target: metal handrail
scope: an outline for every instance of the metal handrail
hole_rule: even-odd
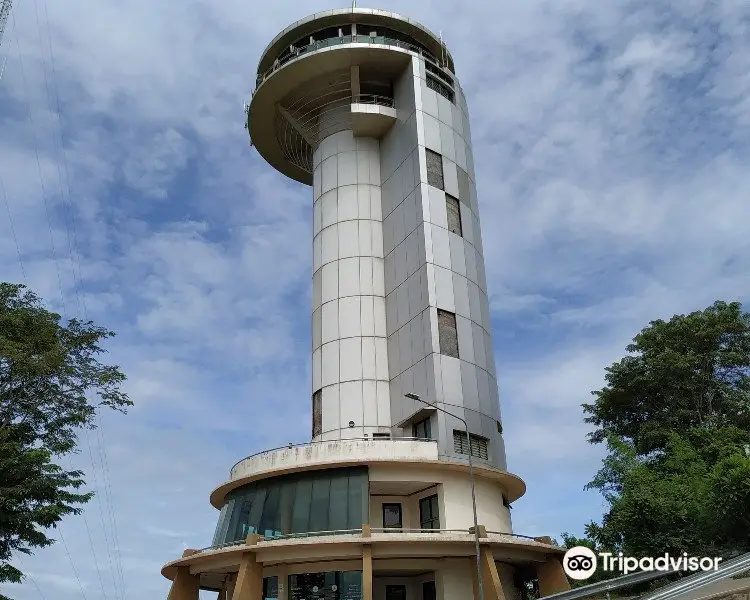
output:
[[[256,89],[271,75],[277,70],[293,60],[307,53],[333,46],[354,43],[362,43],[398,47],[417,54],[441,68],[440,61],[433,55],[421,47],[388,37],[372,37],[360,34],[328,38],[324,40],[316,40],[312,43],[295,49],[294,53],[289,53],[278,58],[271,67],[264,72],[257,75],[256,82]]]
[[[367,104],[373,104],[394,108],[394,99],[390,97],[386,96],[371,94],[360,94],[352,97],[352,103]]]
[[[290,443],[286,445],[265,450],[246,456],[235,463],[230,470],[230,476],[239,464],[246,460],[269,453],[281,450],[320,444],[339,442],[360,441],[373,441],[377,442],[390,441],[407,441],[430,442],[434,443],[437,440],[424,438],[406,437],[375,438],[371,437],[359,437],[355,438],[349,438],[337,440],[322,440],[297,443]]]
[[[471,535],[467,529],[442,529],[420,528],[398,528],[394,527],[392,528],[371,528],[371,533],[431,533],[444,534],[451,533]]]

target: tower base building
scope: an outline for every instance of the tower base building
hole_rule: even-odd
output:
[[[200,590],[213,590],[221,600],[523,600],[529,581],[537,580],[541,596],[570,588],[560,561],[563,551],[548,539],[513,534],[509,506],[526,491],[522,479],[506,470],[468,112],[450,53],[439,38],[414,21],[390,12],[356,8],[321,12],[293,24],[275,37],[261,56],[254,94],[247,108],[247,127],[254,147],[272,167],[313,189],[313,246],[311,442],[265,451],[241,460],[209,500],[221,512],[211,547],[185,551],[182,557],[165,565],[161,573],[173,582],[168,600],[197,600]]]

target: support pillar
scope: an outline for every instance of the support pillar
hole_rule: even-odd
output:
[[[190,574],[190,567],[184,567],[178,567],[177,574],[174,579],[168,595],[167,600],[199,600],[199,595],[200,585],[198,576]]]
[[[241,558],[238,572],[232,596],[232,600],[262,600],[263,584],[263,568],[262,564],[256,560],[256,556],[254,552],[246,552]],[[246,545],[253,546],[262,540],[262,536],[255,534],[249,534],[246,540]]]
[[[373,584],[372,561],[372,546],[368,544],[363,546],[363,559],[362,582],[362,596],[363,600],[373,600]]]
[[[482,547],[480,556],[481,560],[482,574],[483,579],[485,600],[506,600],[497,570],[493,553],[490,547]]]
[[[557,556],[550,555],[544,563],[537,567],[537,573],[539,588],[539,594],[540,598],[556,593],[571,590],[570,583],[565,573],[561,562]]]

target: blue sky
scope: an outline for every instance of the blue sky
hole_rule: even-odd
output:
[[[324,0],[282,0],[257,7],[243,1],[71,0],[46,6],[46,0],[18,0],[0,54],[8,62],[0,87],[0,171],[10,214],[0,191],[0,272],[2,280],[26,282],[60,312],[93,319],[119,333],[107,348],[129,376],[127,389],[136,404],[127,417],[105,414],[101,431],[82,438],[82,452],[71,461],[90,473],[89,486],[100,493],[81,517],[68,518],[57,532],[60,543],[22,561],[32,578],[5,591],[19,600],[166,597],[168,586],[158,570],[185,548],[209,545],[217,515],[207,497],[236,460],[255,451],[309,438],[311,191],[276,174],[249,146],[241,109],[250,92],[260,52],[279,29],[309,13],[342,5]],[[502,411],[510,469],[527,480],[528,494],[514,505],[514,530],[525,535],[581,533],[585,522],[602,514],[601,497],[582,489],[597,469],[602,449],[587,445],[580,407],[602,383],[604,367],[621,356],[630,338],[651,319],[702,308],[719,298],[747,300],[750,252],[750,6],[743,0],[696,1],[509,0],[501,3],[383,0],[377,7],[401,12],[442,33],[453,53],[470,109]]]

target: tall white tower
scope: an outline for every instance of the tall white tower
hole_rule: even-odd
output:
[[[313,207],[311,441],[250,455],[231,468],[230,479],[211,493],[211,504],[221,511],[212,546],[190,551],[161,570],[173,583],[170,600],[196,600],[199,589],[214,589],[226,600],[282,599],[287,600],[429,600],[478,597],[505,600],[508,593],[524,597],[524,580],[537,579],[542,595],[567,588],[567,581],[550,538],[530,538],[512,533],[509,505],[525,493],[524,482],[506,471],[468,112],[451,56],[443,41],[416,22],[388,11],[354,8],[317,13],[282,30],[262,53],[246,124],[254,148],[277,171],[312,188]]]

